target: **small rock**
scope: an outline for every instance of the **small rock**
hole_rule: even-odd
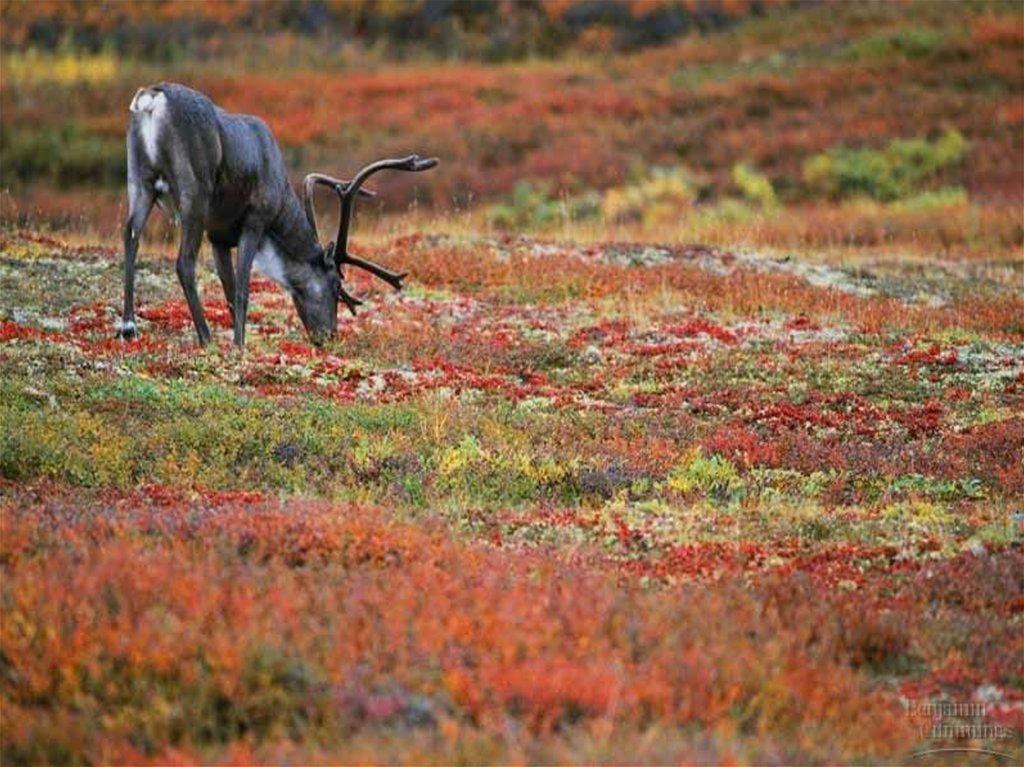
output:
[[[28,386],[23,389],[24,393],[34,398],[46,401],[50,408],[56,409],[59,407],[57,399],[52,393],[44,391]]]
[[[375,374],[365,379],[358,384],[356,391],[357,397],[364,400],[373,399],[387,388],[387,381],[383,376]]]
[[[301,449],[293,443],[287,442],[281,442],[275,447],[273,452],[276,459],[287,468],[292,468],[297,459],[301,456]]]
[[[581,357],[585,364],[592,365],[599,365],[603,363],[603,354],[597,346],[593,345],[589,345],[583,350]]]

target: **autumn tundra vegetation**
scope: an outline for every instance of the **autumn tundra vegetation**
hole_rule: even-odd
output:
[[[3,2],[0,8],[0,755],[3,765],[338,763],[1011,764],[1024,760],[1024,16],[1019,3],[689,1],[138,3]],[[356,316],[339,315],[336,339],[312,346],[288,293],[256,272],[250,283],[245,351],[231,344],[232,313],[206,243],[200,253],[197,288],[213,338],[202,348],[175,272],[180,230],[155,210],[139,246],[134,304],[139,337],[120,339],[129,107],[140,87],[164,80],[189,84],[232,112],[260,115],[275,135],[294,189],[309,172],[347,180],[373,159],[421,153],[443,160],[431,173],[375,175],[348,253],[407,276],[401,293],[362,270],[345,269],[343,287],[364,302]],[[321,233],[339,227],[331,183],[315,184]]]

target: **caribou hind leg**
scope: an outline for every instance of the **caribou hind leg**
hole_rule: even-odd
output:
[[[181,230],[181,239],[176,264],[176,272],[187,301],[197,335],[199,344],[204,346],[210,341],[210,333],[204,314],[198,291],[196,277],[196,266],[203,233],[203,222],[206,215],[199,215],[194,202],[189,205],[182,205]]]
[[[130,183],[129,213],[123,228],[124,264],[124,296],[122,318],[118,333],[119,338],[130,340],[139,337],[135,319],[135,299],[134,295],[135,281],[135,265],[142,231],[148,219],[154,203],[154,193],[139,182]]]

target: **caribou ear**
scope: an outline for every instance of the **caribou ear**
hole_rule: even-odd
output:
[[[323,260],[326,267],[333,267],[336,265],[335,260],[335,242],[331,241],[324,250]]]

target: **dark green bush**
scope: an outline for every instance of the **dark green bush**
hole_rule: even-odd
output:
[[[90,184],[113,185],[124,183],[126,175],[126,153],[124,140],[87,132],[74,125],[6,128],[0,132],[0,167],[5,181],[35,182],[44,180],[60,185]]]

